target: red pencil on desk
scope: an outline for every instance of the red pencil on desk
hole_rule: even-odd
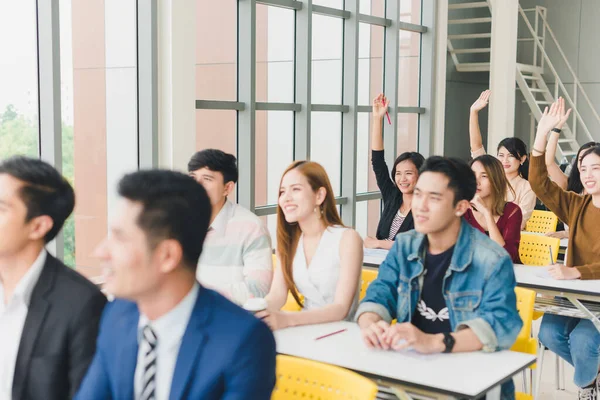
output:
[[[316,338],[315,340],[319,340],[333,335],[341,333],[345,331],[347,331],[347,329],[343,329],[336,331]]]

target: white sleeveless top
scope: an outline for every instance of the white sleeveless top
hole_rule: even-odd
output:
[[[336,226],[328,228],[324,231],[312,258],[310,266],[307,266],[303,245],[303,235],[300,237],[293,262],[293,279],[298,290],[304,297],[304,310],[310,310],[323,307],[333,303],[340,273],[340,246],[343,233],[350,228]],[[351,308],[345,320],[352,321],[358,305],[360,284],[358,284]]]

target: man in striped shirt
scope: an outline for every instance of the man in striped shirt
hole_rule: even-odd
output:
[[[194,154],[188,164],[189,174],[206,189],[211,202],[212,210],[210,225],[198,266],[197,273],[198,280],[204,285],[216,290],[241,306],[248,298],[263,297],[269,292],[273,273],[271,241],[268,231],[260,219],[250,211],[228,200],[227,196],[232,193],[238,178],[238,173],[235,156],[215,149],[207,149]]]

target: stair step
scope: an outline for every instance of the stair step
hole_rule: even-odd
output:
[[[549,101],[545,101],[545,100],[543,101],[536,101],[537,104],[545,105],[549,105],[553,103]]]
[[[491,17],[486,17],[484,18],[474,18],[460,19],[456,19],[448,20],[448,24],[452,25],[461,24],[468,24],[485,23],[489,23],[493,22]]]
[[[540,78],[535,76],[525,75],[521,76],[526,80],[539,80]]]
[[[481,72],[490,71],[490,63],[488,62],[485,62],[481,63],[461,63],[456,66],[458,72]]]
[[[578,153],[575,151],[562,151],[563,156],[566,157],[570,156],[574,156]]]
[[[467,3],[455,4],[448,5],[448,10],[455,9],[460,9],[481,8],[487,8],[488,6],[487,2],[483,1],[481,2],[471,2]]]
[[[541,93],[546,92],[546,90],[537,88],[530,88],[530,91],[533,92]]]
[[[559,138],[558,143],[576,143],[578,142],[574,139],[564,138],[566,139],[560,139]]]
[[[491,38],[491,33],[475,33],[471,34],[462,34],[448,35],[448,39],[451,40],[472,39]]]
[[[474,48],[470,49],[459,49],[451,50],[450,53],[459,54],[463,54],[482,53],[489,53],[491,52],[491,48]]]

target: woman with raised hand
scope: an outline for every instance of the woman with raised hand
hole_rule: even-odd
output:
[[[351,321],[358,306],[359,284],[363,258],[363,245],[362,240],[356,231],[344,226],[338,213],[330,181],[323,167],[318,163],[307,161],[296,161],[287,168],[281,180],[277,213],[277,257],[279,268],[276,269],[270,291],[266,298],[267,310],[259,312],[255,315],[263,320],[274,330],[294,326],[347,320]],[[289,290],[298,304],[303,308],[302,312],[284,312],[280,311],[286,302]],[[301,294],[304,298],[304,303],[300,299]]]
[[[424,157],[416,152],[405,152],[396,158],[390,175],[384,156],[384,150],[382,132],[382,123],[390,101],[381,93],[373,101],[371,137],[372,163],[373,169],[383,202],[383,211],[378,226],[375,238],[369,237],[365,238],[365,248],[375,248],[390,249],[397,234],[414,229],[414,224],[411,207],[414,188],[418,179],[419,171],[424,162]]]
[[[522,217],[521,229],[524,229],[527,221],[530,217],[536,205],[536,196],[527,180],[529,165],[527,154],[527,148],[525,144],[521,139],[514,137],[509,137],[504,139],[498,144],[497,151],[497,158],[502,164],[507,179],[513,190],[507,190],[507,201],[517,204],[521,208],[523,219]],[[483,145],[481,133],[479,125],[479,112],[488,105],[489,99],[491,94],[490,90],[485,90],[480,96],[472,105],[470,111],[469,129],[471,154],[472,159],[487,153]]]
[[[580,178],[580,173],[581,159],[586,150],[592,147],[600,144],[597,142],[590,142],[586,143],[580,147],[575,158],[572,160],[570,171],[568,176],[563,173],[555,162],[555,156],[559,138],[562,128],[568,119],[571,109],[565,112],[565,106],[564,99],[560,97],[558,103],[558,109],[559,121],[550,133],[546,148],[545,161],[549,176],[561,189],[574,192],[580,194],[585,194],[585,190]],[[547,233],[547,236],[561,238],[568,238],[568,226],[565,224],[565,230]]]
[[[514,263],[520,263],[518,250],[519,246],[522,215],[520,208],[514,203],[505,201],[507,191],[512,189],[506,178],[500,161],[492,156],[488,155],[482,155],[471,161],[470,165],[477,179],[477,189],[475,197],[471,202],[471,207],[464,215],[465,219],[474,227],[487,235],[506,250]]]
[[[558,263],[550,266],[548,270],[551,277],[562,280],[585,279],[600,279],[600,242],[598,238],[598,226],[600,226],[600,146],[592,147],[582,153],[580,167],[580,179],[587,194],[583,195],[562,189],[549,178],[544,156],[548,134],[561,118],[558,102],[554,102],[550,108],[546,108],[538,125],[535,141],[532,150],[530,180],[532,188],[545,205],[570,227],[569,238],[569,250],[567,256],[566,265]],[[600,365],[600,334],[593,324],[591,320],[555,315],[545,314],[540,327],[539,339],[548,348],[574,366],[574,382],[579,388],[579,399],[595,399],[600,383],[599,369]]]

